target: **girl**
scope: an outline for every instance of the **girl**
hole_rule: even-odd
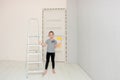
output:
[[[47,46],[46,59],[45,67],[45,71],[44,74],[48,73],[47,72],[49,61],[49,60],[51,56],[52,66],[52,72],[55,73],[55,49],[57,46],[57,42],[54,38],[54,33],[55,32],[51,31],[48,33],[49,39],[46,40],[44,44],[42,41],[41,45],[44,47]]]

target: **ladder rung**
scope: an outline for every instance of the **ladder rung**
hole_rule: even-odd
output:
[[[40,55],[42,53],[29,53],[26,55]]]
[[[26,62],[29,64],[39,64],[43,62],[41,62]]]
[[[37,49],[27,49],[27,51],[33,51],[37,52],[41,50]]]
[[[41,46],[38,44],[26,44],[29,46]]]
[[[28,36],[29,38],[36,37],[41,37],[39,36]]]
[[[37,52],[41,50],[37,49],[27,49],[27,51],[36,51],[34,52],[38,51]]]
[[[37,71],[28,71],[28,73],[42,73],[44,71],[42,70],[37,70],[39,71],[35,70]]]
[[[28,50],[27,54],[39,54],[41,52],[37,52],[33,51],[35,52],[29,51]]]
[[[40,51],[34,50],[27,50],[27,53],[42,53]]]

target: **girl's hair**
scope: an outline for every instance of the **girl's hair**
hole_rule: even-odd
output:
[[[53,31],[49,31],[49,35],[51,32],[54,36],[54,32]]]

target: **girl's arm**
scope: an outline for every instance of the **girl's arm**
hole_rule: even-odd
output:
[[[48,45],[46,43],[39,41],[39,43],[42,47],[46,47]]]
[[[56,48],[60,46],[62,42],[60,42],[56,44],[55,47]]]
[[[57,44],[56,43],[55,48],[57,48]]]

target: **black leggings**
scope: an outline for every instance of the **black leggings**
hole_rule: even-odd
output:
[[[52,65],[52,69],[56,68],[55,67],[55,60],[54,62],[55,57],[55,53],[51,53],[47,52],[46,55],[46,59],[45,70],[47,70],[49,62],[50,56],[51,56]]]

